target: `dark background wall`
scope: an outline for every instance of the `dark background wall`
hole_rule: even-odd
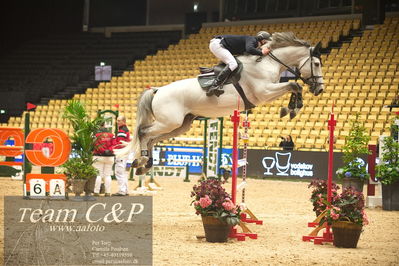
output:
[[[150,25],[167,24],[183,24],[185,21],[185,14],[193,12],[193,6],[194,2],[199,2],[199,12],[207,12],[207,22],[217,21],[218,17],[219,5],[221,0],[188,0],[184,1],[180,0],[170,0],[166,1],[162,0],[148,0],[150,13],[149,22]]]
[[[2,11],[0,17],[0,55],[17,46],[22,42],[29,40],[33,38],[39,38],[54,33],[77,32],[82,30],[82,22],[83,6],[84,0],[70,0],[66,1],[58,0],[9,0],[1,2],[0,7]]]
[[[90,6],[89,25],[92,27],[115,26],[143,25],[145,25],[146,21],[146,13],[147,1],[145,0],[102,0],[90,0]]]

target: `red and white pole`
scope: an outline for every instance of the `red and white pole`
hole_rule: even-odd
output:
[[[330,119],[328,120],[329,138],[329,151],[328,168],[327,191],[327,200],[331,205],[332,199],[332,189],[333,167],[334,143],[334,133],[335,127],[337,122],[334,117],[334,104],[332,110],[330,114]],[[325,242],[333,242],[333,235],[331,231],[331,227],[327,223],[325,231],[321,237],[317,236],[317,230],[316,235],[312,233],[312,234],[302,237],[302,241],[309,241],[313,239],[315,244],[322,244]],[[319,222],[312,222],[307,225],[311,227],[319,226]]]
[[[332,187],[333,167],[333,159],[334,139],[334,132],[336,124],[337,121],[334,118],[334,107],[333,105],[332,110],[332,111],[330,115],[330,120],[328,121],[329,135],[329,152],[328,171],[328,177],[327,196],[327,200],[330,204],[332,200]]]
[[[334,132],[337,121],[334,118],[334,104],[332,107],[332,111],[330,115],[330,118],[328,122],[329,136],[329,151],[328,170],[327,191],[327,200],[331,205],[332,199],[332,186],[333,170],[334,142]],[[324,242],[332,242],[333,240],[333,236],[331,231],[331,227],[327,224],[325,232],[323,233],[323,237],[320,239],[315,239],[314,242],[316,244],[321,244]]]
[[[234,114],[231,118],[232,123],[233,121],[233,137],[232,158],[232,201],[235,205],[236,204],[237,182],[237,178],[238,158],[238,130],[240,119],[240,114],[238,110],[234,110]]]

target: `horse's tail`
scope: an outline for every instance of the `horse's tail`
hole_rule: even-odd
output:
[[[128,142],[126,146],[117,152],[117,156],[126,156],[133,151],[134,153],[134,158],[137,158],[141,156],[140,134],[142,136],[141,130],[145,127],[151,124],[153,120],[152,101],[154,96],[155,90],[153,89],[148,89],[142,94],[139,100],[137,105],[136,118],[136,122],[132,141]]]

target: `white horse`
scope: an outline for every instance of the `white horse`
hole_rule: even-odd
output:
[[[183,134],[190,129],[193,120],[197,117],[219,117],[231,115],[239,102],[240,110],[244,109],[243,101],[232,84],[224,86],[225,93],[219,97],[212,96],[208,97],[205,92],[200,86],[196,78],[191,78],[174,82],[165,86],[146,90],[142,95],[137,105],[136,122],[133,141],[129,142],[126,147],[119,151],[119,155],[134,151],[136,160],[133,167],[139,167],[135,173],[144,175],[152,166],[152,148],[157,142]],[[237,58],[244,64],[239,83],[243,89],[249,101],[255,105],[273,101],[288,92],[298,95],[302,93],[302,88],[297,82],[289,82],[279,83],[281,73],[286,70],[288,66],[297,67],[297,76],[310,85],[310,91],[317,97],[324,89],[319,49],[319,43],[316,47],[312,47],[306,42],[296,38],[294,34],[289,32],[273,33],[272,41],[267,45],[273,50],[272,55],[261,58],[251,55],[244,55]]]

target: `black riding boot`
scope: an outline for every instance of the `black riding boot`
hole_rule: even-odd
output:
[[[228,78],[232,71],[230,69],[228,65],[226,65],[226,66],[218,75],[214,80],[213,83],[209,89],[206,94],[208,96],[212,96],[214,93],[218,98],[221,94],[225,93],[224,92],[221,85],[223,85],[224,81]]]

